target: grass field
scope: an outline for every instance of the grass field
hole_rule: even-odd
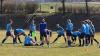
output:
[[[65,47],[67,45],[65,44],[64,43],[63,38],[59,39],[54,45],[51,45],[51,48],[49,48],[45,45],[44,47],[35,46],[31,47],[24,47],[23,44],[18,44],[14,45],[10,43],[12,43],[12,38],[8,38],[6,42],[6,43],[1,46],[0,47],[0,56],[100,56],[100,48],[98,48],[95,42],[93,46],[81,47],[73,47],[69,48]],[[2,41],[2,40],[5,35],[5,31],[3,30],[1,31],[0,32],[0,41]],[[53,41],[54,39],[57,35],[57,34],[53,32],[53,35],[50,40],[52,43],[52,39]],[[94,37],[100,41],[100,37],[99,39],[100,33],[96,33],[96,37]],[[39,34],[37,34],[37,37],[39,41]],[[24,38],[25,37],[21,36],[21,39],[24,40]],[[27,30],[26,33],[28,33]]]

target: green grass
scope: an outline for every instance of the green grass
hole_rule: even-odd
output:
[[[70,48],[66,47],[65,48],[66,44],[64,44],[64,42],[63,38],[60,38],[55,44],[51,45],[51,48],[48,48],[45,44],[44,47],[35,46],[31,47],[24,47],[23,44],[18,44],[14,45],[10,43],[12,43],[12,38],[8,38],[6,42],[6,43],[1,46],[0,47],[0,56],[100,56],[100,48],[98,48],[95,42],[93,46],[83,47],[72,47]],[[5,35],[5,31],[3,30],[4,31],[0,31],[0,41],[2,41],[2,39],[3,39]],[[52,42],[55,38],[57,35],[54,31],[53,33],[53,35],[50,39],[50,42]],[[100,34],[100,33],[96,33],[96,37],[94,37],[100,41],[100,36],[99,38]],[[39,42],[39,34],[37,31],[37,37]],[[22,35],[21,37],[22,41],[24,41],[24,37]],[[26,33],[28,33],[27,30]]]

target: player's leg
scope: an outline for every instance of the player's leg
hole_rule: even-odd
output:
[[[73,40],[72,38],[72,43],[74,43],[75,44],[77,37],[78,36],[74,35],[72,36]]]
[[[36,33],[37,32],[33,31],[32,30],[31,35],[35,40],[37,43]]]
[[[66,39],[66,38],[64,34],[63,35],[65,42],[65,44],[67,40]]]
[[[7,36],[2,40],[2,44],[3,43],[7,40],[8,36]]]
[[[74,37],[74,42],[76,42],[77,38],[77,36]]]
[[[16,30],[14,30],[15,40],[16,44],[17,42],[17,40],[18,34]]]
[[[49,40],[47,36],[45,36],[45,40],[49,48]]]
[[[86,34],[84,33],[82,33],[82,46],[85,46],[86,44]]]
[[[2,41],[3,44],[7,39],[10,35],[11,36],[10,32],[6,32],[6,36]]]
[[[83,47],[86,43],[86,38],[84,36],[82,39],[82,45]]]
[[[17,44],[17,37],[19,36],[15,35],[15,41]]]
[[[34,38],[37,43],[37,40],[36,35]]]
[[[40,42],[41,40],[40,46],[43,46],[44,44],[44,34],[42,33],[40,33]]]
[[[74,41],[74,36],[71,36],[72,44]]]
[[[94,35],[90,36],[92,37],[92,42],[93,40],[98,44],[99,44],[99,40],[98,42],[97,39],[94,38]],[[93,45],[93,42],[92,43]]]
[[[87,35],[87,45],[91,44],[90,43],[90,35]]]
[[[77,38],[77,36],[74,36],[74,42],[73,42],[75,45]]]
[[[88,44],[91,44],[91,38],[89,34],[88,37]]]
[[[58,35],[56,39],[53,39],[55,40],[51,43],[55,43],[58,39],[58,38],[62,36],[60,35]]]
[[[91,41],[91,45],[93,45],[93,41],[94,37],[91,35],[90,37]]]
[[[89,37],[90,36],[86,35],[85,40],[86,43],[85,44],[87,47],[89,43]]]
[[[79,42],[79,46],[81,46],[81,38],[78,38]]]
[[[32,37],[32,31],[29,31],[29,32]]]
[[[81,33],[80,38],[80,46],[84,46],[85,44],[85,36],[84,38],[85,34],[83,33]]]
[[[11,35],[10,35],[13,39],[13,44],[17,43],[16,42],[15,35],[14,36],[13,32],[10,32]]]
[[[97,39],[94,38],[93,40],[98,44],[99,44],[99,40],[98,42]]]
[[[87,40],[89,39],[85,38],[85,44],[87,47]]]
[[[67,35],[68,43],[68,47],[71,47],[71,33],[69,32],[65,35]]]
[[[18,39],[21,44],[22,42],[19,36],[18,35]]]

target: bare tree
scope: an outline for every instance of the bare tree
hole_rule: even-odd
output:
[[[25,5],[25,9],[26,13],[30,14],[35,12],[38,8],[38,4],[34,2],[26,2]]]

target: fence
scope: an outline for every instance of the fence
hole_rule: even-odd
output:
[[[21,27],[25,29],[28,29],[30,22],[30,21],[27,23],[24,22],[29,19],[28,16],[24,16],[20,15],[22,16],[18,15],[16,16],[14,15],[11,17],[7,15],[3,15],[5,16],[0,16],[0,24],[2,29],[5,29],[5,27],[10,18],[12,18],[14,21],[13,27],[17,27],[15,26],[20,27]],[[68,18],[68,14],[66,14],[67,16],[66,17],[62,14],[53,14],[55,15],[50,15],[45,17],[45,16],[43,17],[47,19],[46,20],[48,24],[48,29],[54,30],[57,28],[54,26],[57,26],[55,25],[59,23],[62,27],[66,28],[65,27],[65,25]],[[74,14],[70,16],[70,18],[74,24],[74,29],[76,30],[80,28],[81,26],[81,22],[86,19],[85,17],[85,13],[84,15],[78,14]],[[94,14],[96,15],[89,15],[93,17],[88,18],[93,21],[93,25],[94,24],[96,28],[96,32],[100,32],[100,18],[99,20],[100,16],[99,14]],[[43,18],[42,16],[39,16],[33,19],[35,19],[35,22],[37,26],[37,30],[39,30],[39,24]],[[23,26],[24,24],[24,28]],[[30,18],[31,18],[31,17],[30,16]]]

